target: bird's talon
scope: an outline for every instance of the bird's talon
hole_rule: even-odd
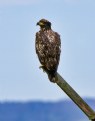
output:
[[[38,68],[40,69],[44,70],[42,71],[45,72],[44,66],[42,65]]]
[[[39,65],[39,69],[43,69],[43,65],[41,65],[40,67]]]

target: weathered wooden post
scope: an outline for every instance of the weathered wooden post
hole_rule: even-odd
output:
[[[59,87],[68,95],[79,108],[85,113],[90,120],[95,121],[95,112],[94,112],[92,108],[91,110],[91,107],[81,98],[69,84],[57,73],[57,75],[56,82]]]
[[[55,80],[56,84],[67,94],[78,107],[82,110],[91,121],[95,121],[95,113],[91,107],[83,100],[71,86],[60,76],[61,75],[57,73]],[[48,71],[46,70],[44,70],[46,69],[42,67],[43,71],[45,71],[47,74],[48,76]]]

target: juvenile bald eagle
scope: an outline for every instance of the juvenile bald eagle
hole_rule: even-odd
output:
[[[35,44],[36,52],[38,56],[39,60],[42,65],[42,67],[47,73],[50,81],[55,82],[55,79],[56,75],[59,62],[60,58],[60,54],[61,50],[60,49],[61,45],[60,36],[57,32],[54,32],[51,28],[51,22],[47,21],[49,20],[42,19],[36,24],[40,26],[40,31],[36,33],[36,40]]]

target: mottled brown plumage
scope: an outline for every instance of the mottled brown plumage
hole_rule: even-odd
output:
[[[51,28],[51,23],[48,21],[44,19],[42,19],[36,24],[40,26],[40,31],[36,33],[36,44],[35,42],[36,52],[37,54],[40,62],[45,70],[48,74],[48,76],[50,80],[50,81],[54,82],[55,81],[54,77],[55,78],[59,62],[60,58],[60,51],[61,53],[60,46],[61,46],[60,37],[58,33],[53,31]]]

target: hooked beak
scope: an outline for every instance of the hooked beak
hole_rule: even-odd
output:
[[[39,23],[38,21],[36,25],[39,25]]]
[[[35,25],[44,26],[44,23],[42,22],[37,22],[37,24]]]

